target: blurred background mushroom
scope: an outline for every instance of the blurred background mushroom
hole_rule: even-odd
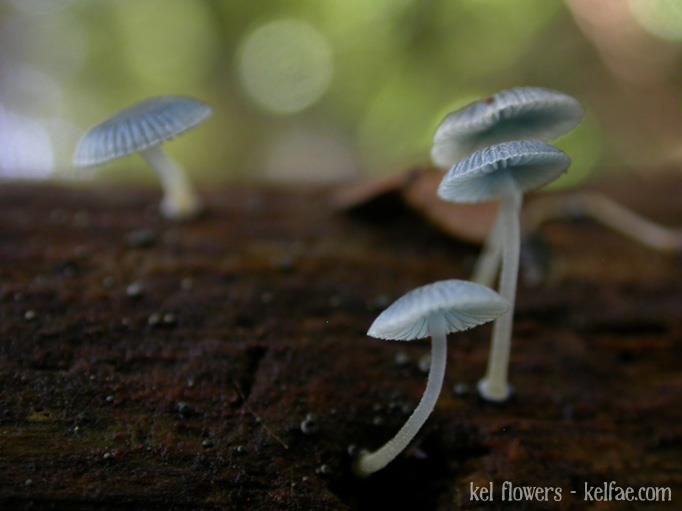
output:
[[[255,180],[331,182],[366,176],[383,176],[429,160],[430,143],[437,124],[446,113],[497,90],[520,85],[554,87],[580,99],[589,114],[579,128],[558,145],[574,156],[574,168],[556,186],[569,187],[601,172],[671,168],[682,160],[682,4],[677,0],[568,0],[559,3],[542,0],[426,0],[235,2],[226,0],[0,0],[0,177],[4,179],[86,179],[152,183],[153,177],[140,170],[144,162],[122,161],[94,177],[70,170],[70,156],[80,133],[98,119],[145,97],[180,93],[204,99],[216,108],[215,121],[190,139],[181,140],[170,149],[171,156],[186,163],[197,183]]]

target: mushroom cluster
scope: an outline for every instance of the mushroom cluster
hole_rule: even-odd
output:
[[[432,159],[437,166],[450,168],[437,190],[441,199],[456,203],[474,203],[499,199],[500,207],[497,219],[477,264],[472,280],[489,286],[493,285],[501,259],[502,270],[499,282],[499,292],[510,304],[510,309],[495,322],[486,376],[478,384],[479,394],[489,401],[504,401],[509,397],[508,370],[520,247],[520,212],[524,193],[542,186],[559,177],[570,166],[570,158],[558,149],[546,143],[574,128],[583,117],[583,110],[575,99],[562,93],[541,88],[523,87],[503,91],[468,106],[447,116],[437,129],[432,150]]]

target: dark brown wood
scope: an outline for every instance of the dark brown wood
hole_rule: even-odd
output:
[[[478,249],[445,237],[403,207],[362,219],[333,211],[326,190],[225,189],[207,194],[209,209],[203,218],[183,224],[165,223],[157,214],[158,193],[138,191],[3,185],[0,194],[0,509],[248,509],[252,510],[439,509],[495,509],[502,506],[471,503],[468,485],[490,482],[562,487],[564,500],[557,504],[522,503],[504,509],[585,509],[582,485],[614,480],[622,486],[671,486],[674,504],[621,507],[610,504],[599,509],[680,509],[682,502],[682,270],[679,257],[657,254],[589,222],[555,222],[545,226],[523,249],[525,282],[519,290],[511,373],[516,395],[508,404],[493,405],[480,402],[472,388],[485,369],[490,327],[451,336],[445,389],[434,412],[412,447],[387,469],[362,482],[350,476],[351,452],[376,447],[393,435],[419,399],[427,377],[417,366],[429,343],[384,343],[364,336],[370,322],[388,303],[413,287],[438,279],[467,278]],[[618,198],[633,196],[661,220],[679,224],[682,217],[682,184],[675,181],[659,187],[618,187]]]

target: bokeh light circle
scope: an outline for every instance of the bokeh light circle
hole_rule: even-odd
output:
[[[644,29],[653,35],[660,38],[673,41],[682,41],[682,0],[629,0],[629,5],[632,13],[635,18]]]
[[[0,179],[43,179],[49,177],[54,170],[54,156],[52,144],[49,135],[43,126],[38,120],[15,114],[7,110],[0,103]]]
[[[247,93],[259,106],[273,113],[288,114],[299,112],[317,102],[329,87],[333,71],[332,53],[328,41],[320,32],[310,25],[302,21],[285,19],[272,21],[260,26],[247,35],[239,50],[239,71],[242,84]]]

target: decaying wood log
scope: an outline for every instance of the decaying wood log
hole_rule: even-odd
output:
[[[365,221],[333,210],[328,190],[227,189],[206,194],[209,212],[194,222],[172,224],[159,218],[157,193],[125,190],[73,190],[42,186],[3,185],[0,196],[0,509],[297,509],[487,509],[496,507],[470,501],[469,486],[510,481],[518,485],[562,487],[562,503],[521,502],[515,509],[584,509],[583,485],[612,480],[623,486],[669,486],[674,504],[646,504],[646,509],[679,509],[682,490],[682,269],[679,257],[653,252],[587,221],[557,222],[546,225],[524,249],[525,266],[541,264],[541,278],[520,287],[511,368],[515,397],[504,405],[483,404],[472,389],[485,368],[490,330],[488,326],[451,337],[445,392],[414,445],[387,469],[364,481],[350,475],[351,455],[360,448],[375,448],[393,435],[419,399],[427,378],[418,365],[429,343],[390,343],[369,339],[364,334],[375,314],[405,291],[432,280],[468,277],[478,248],[447,237],[405,209]],[[630,194],[660,220],[680,224],[682,182],[656,188],[618,188],[617,199]]]

